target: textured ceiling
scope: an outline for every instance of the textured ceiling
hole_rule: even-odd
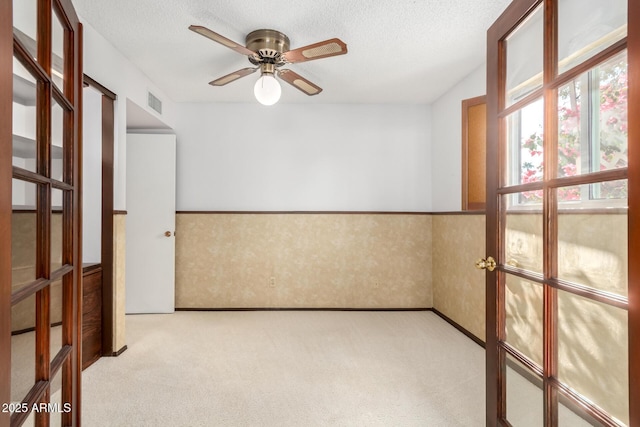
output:
[[[430,103],[483,62],[485,53],[486,31],[508,4],[510,0],[180,0],[72,0],[79,15],[99,32],[140,69],[175,102],[254,102],[253,85],[259,74],[254,74],[222,87],[211,87],[207,82],[236,70],[251,66],[246,57],[188,30],[190,24],[205,26],[243,45],[245,35],[255,29],[268,28],[280,31],[289,36],[292,49],[335,37],[347,43],[349,54],[287,66],[325,89],[321,94],[310,98],[284,82],[281,103]]]

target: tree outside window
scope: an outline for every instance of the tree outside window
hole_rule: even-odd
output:
[[[623,52],[560,88],[558,92],[558,177],[567,177],[594,172],[628,167],[628,128],[627,105],[628,77],[626,52]],[[521,169],[520,183],[541,181],[543,172],[543,133],[540,125],[537,130],[522,138],[520,143]],[[577,187],[558,188],[559,201],[564,202],[605,199],[627,199],[627,180],[622,180]],[[542,203],[542,191],[530,191],[522,193],[523,203]]]

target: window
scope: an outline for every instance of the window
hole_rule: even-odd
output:
[[[628,167],[628,141],[627,94],[628,83],[626,50],[557,88],[558,158],[557,179]],[[539,100],[509,117],[509,138],[513,146],[510,151],[511,165],[520,165],[520,170],[510,170],[509,184],[514,185],[542,181],[544,166],[543,101]],[[593,184],[567,187],[558,191],[559,202],[563,204],[579,203],[597,206],[597,200],[610,199],[626,200],[628,191],[626,179]],[[522,192],[516,205],[540,204],[542,200],[542,189]]]

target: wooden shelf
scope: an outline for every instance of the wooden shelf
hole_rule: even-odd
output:
[[[18,135],[13,134],[13,156],[24,159],[36,159],[36,141],[30,138]],[[51,159],[63,159],[63,148],[52,144],[51,151]]]
[[[12,212],[15,213],[35,213],[37,208],[33,205],[12,205]],[[63,210],[62,206],[52,206],[52,211],[54,214],[63,212]]]
[[[25,106],[36,106],[36,84],[26,79],[15,74],[13,74],[13,101]]]
[[[36,91],[36,84],[14,74],[13,87],[13,100],[23,105],[32,106],[36,106],[36,101],[35,97]],[[17,28],[13,26],[13,34],[20,42],[33,58],[37,58],[37,53],[38,47],[35,40]],[[64,75],[64,62],[63,58],[53,52],[51,54],[51,72],[55,71],[58,75]],[[16,77],[23,81],[18,81],[16,86]],[[23,95],[24,96],[17,96],[17,92]],[[19,100],[24,98],[24,103]]]
[[[24,159],[36,159],[36,141],[30,138],[28,138],[18,135],[12,134],[13,146],[13,156]]]

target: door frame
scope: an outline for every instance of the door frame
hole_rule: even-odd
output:
[[[640,265],[637,254],[640,254],[640,112],[640,2],[633,0],[628,0],[628,7],[629,20],[627,42],[629,68],[628,72],[630,85],[628,94],[629,136],[629,168],[628,172],[629,186],[629,222],[628,227],[629,254],[634,254],[634,262],[629,262],[629,321],[629,355],[635,355],[630,360],[629,366],[630,402],[640,402],[640,364],[638,356],[640,352]],[[630,405],[630,426],[640,426],[640,404]]]
[[[640,1],[628,0],[628,24],[627,45],[629,85],[628,98],[629,131],[628,136],[628,255],[628,332],[629,372],[629,418],[631,426],[640,426],[640,405],[633,404],[640,401],[640,361],[637,356],[640,352],[640,61]],[[516,27],[528,13],[541,4],[543,0],[514,0],[487,32],[487,166],[487,202],[486,219],[487,223],[486,244],[487,255],[497,256],[501,253],[499,245],[500,226],[498,189],[500,185],[499,168],[490,165],[498,166],[502,160],[498,145],[499,135],[506,130],[500,125],[499,116],[500,99],[504,99],[505,59],[501,52],[499,41]],[[498,283],[499,273],[503,266],[499,258],[496,271],[486,271],[486,420],[487,426],[504,425],[499,420],[506,408],[506,397],[502,386],[506,372],[502,353],[499,349],[500,326],[504,321],[497,305],[503,291]],[[545,4],[551,4],[543,11],[548,22],[557,22],[557,0],[544,0]],[[546,43],[554,36],[554,29],[544,28]],[[552,61],[545,57],[545,76],[549,73]],[[545,49],[546,55],[554,55],[554,49]],[[546,415],[549,425],[554,422]]]
[[[7,94],[0,97],[0,236],[0,252],[4,255],[0,257],[0,350],[0,374],[0,402],[11,402],[11,292],[12,268],[11,258],[5,254],[11,254],[12,188],[12,150],[5,147],[12,147],[12,96],[8,96],[13,90],[13,37],[12,2],[6,1],[0,3],[0,94]],[[0,426],[9,426],[9,414],[0,413]]]
[[[84,73],[83,78],[84,85],[95,89],[102,94],[101,124],[102,134],[101,140],[102,156],[101,177],[102,181],[101,212],[101,255],[102,277],[102,356],[114,356],[113,340],[114,336],[114,311],[113,307],[114,293],[114,251],[113,247],[114,239],[114,138],[115,131],[114,105],[117,98],[116,94]]]

